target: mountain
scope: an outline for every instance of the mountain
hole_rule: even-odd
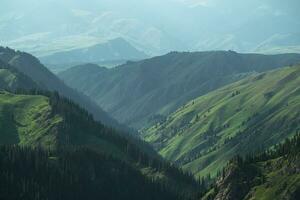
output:
[[[295,200],[300,198],[300,178],[299,174],[300,164],[300,136],[299,134],[291,139],[287,139],[283,144],[276,145],[275,149],[271,150],[255,155],[248,156],[244,159],[240,157],[237,157],[230,161],[226,168],[221,172],[217,182],[211,190],[204,196],[203,200],[216,199],[238,200],[241,199],[263,199],[267,200],[280,199],[286,199]]]
[[[132,45],[125,40],[121,38],[115,38],[117,39],[110,40],[104,43],[102,43],[88,47],[79,49],[69,50],[71,51],[58,52],[51,55],[40,58],[41,62],[47,65],[61,65],[69,63],[96,63],[105,61],[124,60],[138,60],[143,59],[147,57],[147,55],[133,47]]]
[[[0,60],[0,88],[3,89],[15,90],[19,88],[27,89],[28,90],[32,89],[37,88],[39,87],[37,83],[36,83],[28,77],[22,73],[21,74],[18,70],[11,66],[6,63],[5,63]]]
[[[1,184],[0,199],[80,199],[84,197],[90,199],[100,198],[113,199],[127,198],[136,199],[146,198],[153,199],[186,199],[198,195],[198,191],[202,190],[200,186],[192,177],[166,162],[147,144],[134,137],[113,129],[95,121],[92,115],[71,100],[62,97],[56,92],[46,92],[47,87],[43,87],[11,65],[2,61],[9,57],[3,53],[0,63],[0,83],[6,85],[1,85],[0,98],[0,175],[2,180]],[[40,72],[40,67],[32,64],[31,73]],[[127,188],[117,192],[115,188]],[[21,53],[6,49],[11,53]],[[178,186],[182,192],[178,192]],[[8,93],[5,89],[12,91]]]
[[[192,176],[184,173],[175,167],[161,160],[155,152],[148,149],[146,144],[132,137],[125,137],[120,133],[95,121],[90,114],[71,101],[63,98],[56,93],[35,91],[31,92],[13,93],[2,91],[0,95],[0,164],[1,188],[0,197],[4,199],[80,199],[84,197],[88,199],[102,198],[109,199],[119,199],[123,198],[140,199],[187,199],[198,193],[199,186]]]
[[[287,65],[300,62],[300,54],[294,54],[270,55],[248,54],[241,54],[231,51],[215,51],[211,52],[196,52],[192,53],[186,52],[180,53],[176,52],[172,52],[166,55],[152,58],[136,62],[129,62],[113,69],[105,70],[99,68],[97,73],[93,69],[90,74],[85,66],[72,68],[58,75],[67,85],[80,91],[91,98],[106,111],[121,122],[138,129],[150,126],[157,122],[165,119],[167,115],[174,111],[188,101],[228,84],[241,79],[250,74],[277,68]]]
[[[280,53],[299,52],[300,50],[300,45],[296,45],[299,44],[300,44],[300,40],[298,36],[299,34],[300,33],[297,33],[293,34],[276,34],[262,42],[256,47],[255,52],[262,52],[270,54]]]
[[[167,117],[165,121],[157,124],[145,131],[143,135],[146,141],[150,142],[160,153],[164,157],[174,162],[197,175],[203,176],[209,174],[214,177],[220,169],[233,157],[238,154],[244,156],[267,149],[293,135],[299,130],[300,115],[299,111],[300,107],[300,65],[289,67],[252,75],[244,79],[204,95],[189,102]]]
[[[67,86],[44,66],[40,62],[38,59],[27,53],[22,52],[13,50],[9,48],[0,47],[0,59],[4,65],[10,69],[15,71],[17,70],[19,74],[23,74],[25,76],[37,85],[39,89],[45,90],[56,91],[63,96],[70,99],[79,104],[93,114],[96,120],[100,120],[104,124],[115,127],[120,129],[129,130],[126,126],[120,125],[116,120],[112,118],[98,106],[92,101],[87,97],[74,90]],[[18,84],[22,88],[26,86],[22,84]]]
[[[240,52],[255,52],[262,43],[279,35],[284,36],[288,34],[300,34],[299,13],[297,9],[299,5],[299,0],[289,0],[285,2],[278,0],[257,0],[238,2],[234,0],[146,0],[142,1],[134,0],[127,2],[120,0],[92,0],[85,2],[78,0],[69,1],[53,0],[38,1],[34,0],[27,0],[26,3],[18,0],[2,0],[2,7],[0,14],[1,25],[0,30],[1,45],[9,46],[24,51],[29,52],[38,57],[55,53],[64,50],[83,48],[108,41],[114,38],[122,37],[136,47],[151,56],[164,54],[172,50],[187,51],[234,50]],[[292,40],[286,38],[285,42],[278,45],[272,42],[270,48],[260,48],[260,52],[282,53],[287,52],[299,52],[299,42],[293,44],[294,48],[285,48]],[[55,17],[52,16],[55,9]]]
[[[69,63],[51,64],[46,64],[46,66],[49,70],[55,74],[58,74],[71,68],[80,65],[85,65],[85,64],[89,65],[89,64],[102,66],[108,68],[113,68],[117,66],[125,64],[129,60],[115,60],[113,61],[106,61],[91,63],[80,63],[76,62],[74,63]]]

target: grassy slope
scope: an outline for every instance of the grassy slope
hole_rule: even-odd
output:
[[[169,116],[165,122],[154,126],[147,130],[144,134],[145,140],[152,143],[165,158],[175,161],[182,165],[187,169],[198,175],[205,175],[209,173],[216,174],[217,170],[221,169],[231,157],[237,153],[243,154],[269,147],[274,144],[295,133],[295,126],[299,126],[300,112],[300,66],[296,66],[252,76],[198,98],[185,105]],[[238,95],[231,95],[236,93],[238,90]]]
[[[100,121],[107,126],[111,126],[118,129],[130,132],[132,130],[125,126],[119,123],[109,115],[105,112],[97,105],[86,96],[74,90],[67,86],[57,77],[52,73],[44,66],[40,62],[38,59],[31,55],[23,52],[13,50],[8,48],[4,48],[0,46],[0,68],[8,69],[10,71],[18,77],[18,84],[14,84],[14,88],[9,87],[10,91],[11,90],[18,88],[26,89],[31,88],[37,88],[50,91],[58,91],[60,95],[70,99],[75,102],[79,104],[84,108],[94,115],[95,119]],[[7,87],[2,87],[0,78],[0,88],[3,89],[3,88],[7,89]]]
[[[229,199],[240,200],[238,199],[251,200],[261,199],[264,200],[272,200],[283,199],[296,200],[300,198],[300,176],[299,172],[300,166],[300,129],[297,130],[298,134],[282,143],[276,145],[272,148],[258,154],[248,155],[244,159],[240,157],[236,157],[229,162],[219,175],[215,183],[202,199],[204,200],[219,199]]]
[[[17,95],[5,92],[0,92],[0,130],[1,144],[16,144],[34,146],[54,147],[60,143],[58,134],[62,134],[59,126],[64,122],[64,118],[58,114],[54,116],[51,113],[51,108],[48,97],[35,95]],[[102,139],[93,135],[87,134],[90,130],[82,130],[78,129],[71,140],[73,144],[80,145],[87,145],[97,151],[112,154],[118,157],[125,156],[116,145]]]
[[[245,167],[235,162],[229,162],[223,172],[223,176],[218,178],[214,187],[209,190],[202,198],[202,200],[218,199],[239,200],[272,200],[287,199],[294,200],[299,199],[300,191],[300,177],[299,170],[300,162],[299,151],[297,156],[281,156],[263,161],[258,161],[247,163]]]
[[[161,56],[137,62],[129,62],[121,66],[111,69],[105,71],[99,68],[97,73],[95,70],[86,70],[90,66],[75,67],[59,74],[59,75],[68,85],[79,90],[92,98],[103,108],[121,122],[129,125],[138,129],[151,126],[154,123],[161,120],[187,102],[191,100],[223,86],[241,79],[254,72],[260,72],[300,62],[300,56],[296,54],[273,55],[271,56],[255,54],[239,54],[235,52],[227,51],[213,51],[211,52],[196,52],[190,53],[186,52],[180,53],[174,52]]]
[[[16,76],[8,70],[6,69],[0,69],[0,80],[1,80],[0,84],[2,88],[9,88],[13,87],[14,81],[15,83]]]
[[[0,89],[6,89],[13,90],[21,88],[25,89],[29,89],[36,88],[38,87],[36,83],[32,80],[7,63],[3,62],[0,59]]]
[[[35,146],[40,145],[45,146],[49,146],[56,145],[56,141],[55,134],[57,131],[57,126],[62,122],[62,118],[59,116],[50,117],[51,108],[47,98],[43,96],[20,95],[16,95],[5,92],[1,92],[0,97],[0,138],[1,144],[15,144]]]

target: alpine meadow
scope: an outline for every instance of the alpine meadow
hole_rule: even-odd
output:
[[[0,0],[0,200],[284,200],[300,200],[300,2],[296,0],[247,0],[243,1],[229,0],[73,0]]]

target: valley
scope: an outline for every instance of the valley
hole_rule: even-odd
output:
[[[300,200],[300,26],[300,0],[246,0],[242,1],[228,0],[86,0],[0,0],[0,200]]]

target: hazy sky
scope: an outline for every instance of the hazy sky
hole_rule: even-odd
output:
[[[231,49],[239,51],[254,51],[258,49],[275,49],[280,45],[289,48],[299,45],[300,21],[300,0],[170,0],[66,0],[1,0],[0,7],[0,41],[3,45],[7,45],[38,54],[45,54],[66,49],[83,47],[118,37],[122,37],[138,48],[150,54],[160,54],[172,50],[196,50]]]

